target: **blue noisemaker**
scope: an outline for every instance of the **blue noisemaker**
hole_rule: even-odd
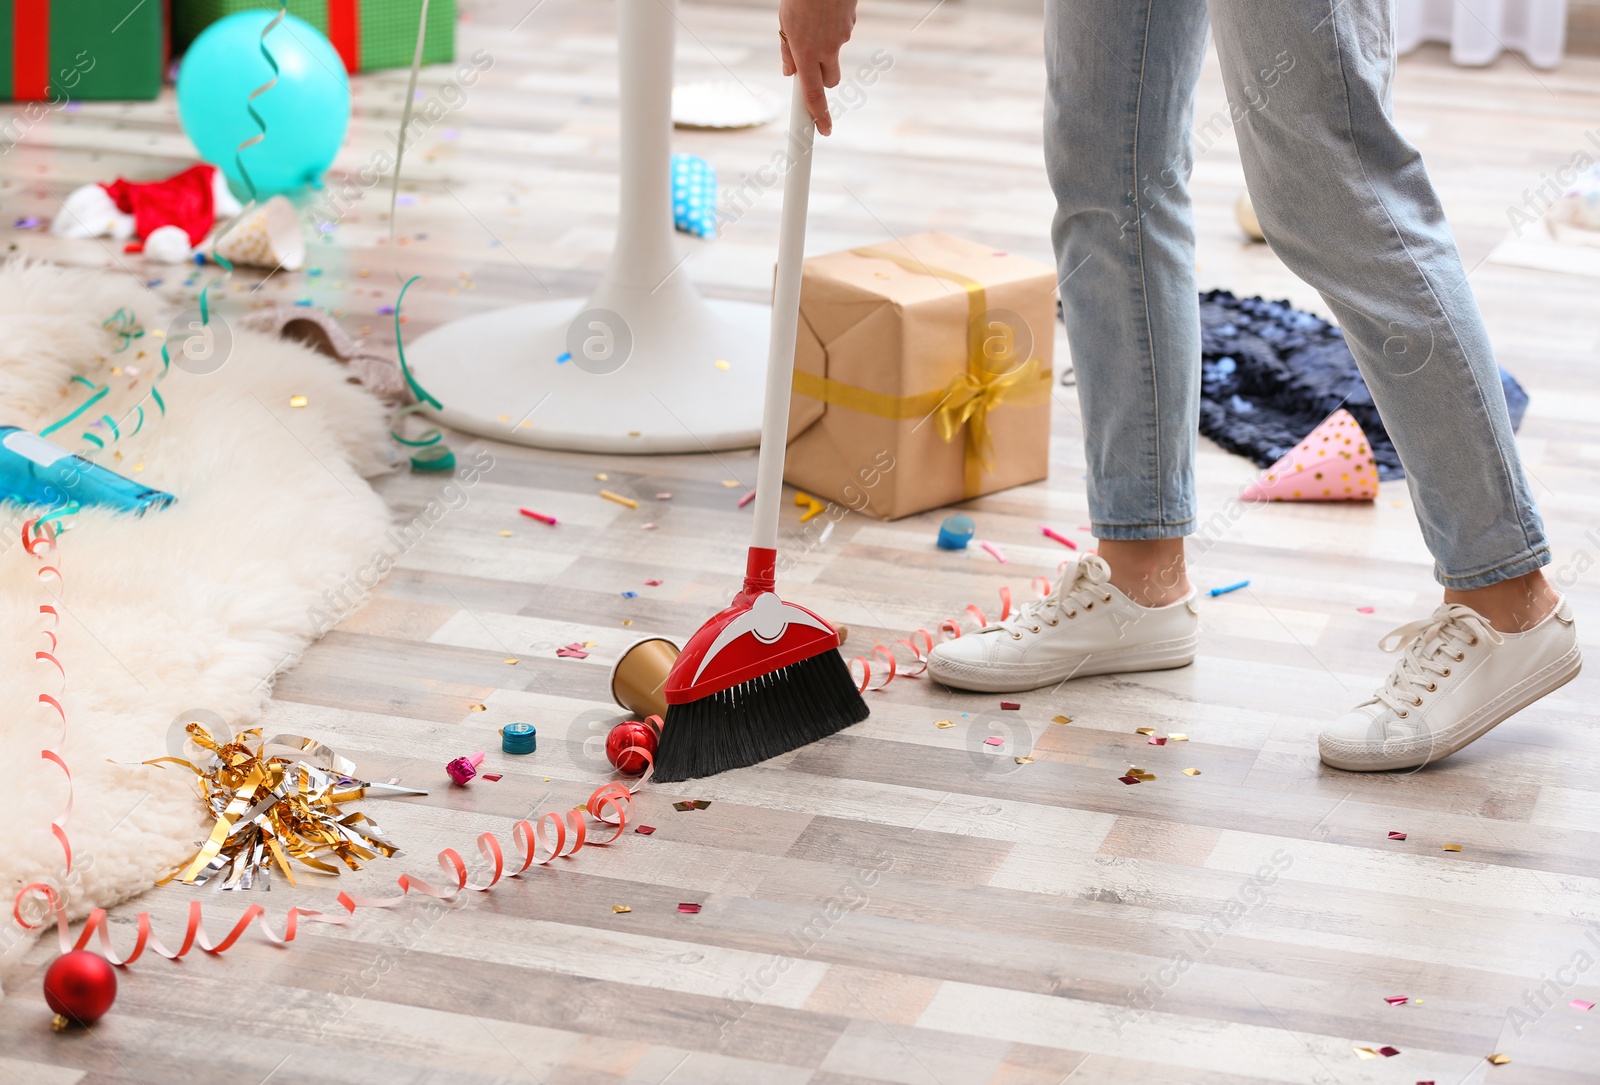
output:
[[[64,508],[74,502],[84,507],[100,506],[141,515],[150,510],[168,507],[176,500],[174,496],[133,481],[62,448],[44,438],[12,425],[0,427],[0,501],[53,510]]]

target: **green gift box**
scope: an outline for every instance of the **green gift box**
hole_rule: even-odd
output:
[[[336,48],[349,72],[410,67],[414,53],[423,0],[288,0],[287,10],[322,32]],[[210,24],[226,16],[245,11],[279,9],[279,0],[175,0],[173,14],[173,46],[181,51]],[[456,0],[430,0],[423,64],[453,62]]]
[[[59,107],[69,100],[153,99],[159,94],[168,57],[167,0],[146,0],[134,7],[128,0],[0,0],[0,99],[49,102]]]

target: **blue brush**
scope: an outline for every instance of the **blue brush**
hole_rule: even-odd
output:
[[[0,426],[0,501],[55,510],[74,502],[84,507],[101,506],[142,515],[149,510],[163,508],[176,501],[174,496],[135,482],[68,451],[35,434],[13,426]]]

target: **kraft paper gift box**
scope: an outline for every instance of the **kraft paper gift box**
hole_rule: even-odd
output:
[[[1055,268],[938,232],[925,234],[811,258],[804,261],[785,481],[806,492],[882,519],[895,519],[1047,477],[1055,308]]]

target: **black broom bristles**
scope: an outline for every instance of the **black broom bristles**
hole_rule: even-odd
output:
[[[701,699],[669,706],[654,763],[654,779],[661,782],[675,782],[714,775],[730,769],[752,765],[826,737],[868,717],[869,710],[838,651],[830,650]]]

